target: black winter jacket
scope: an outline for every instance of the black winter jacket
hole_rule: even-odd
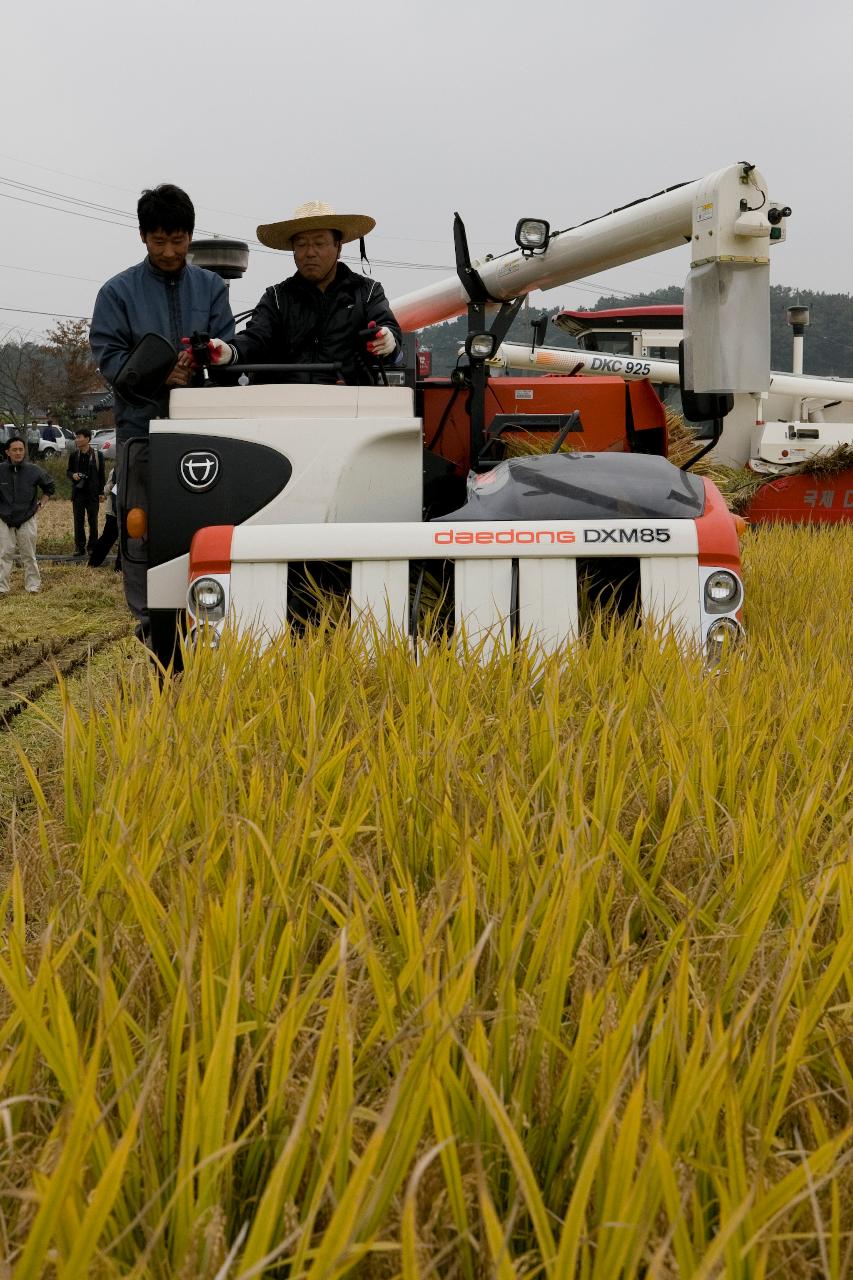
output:
[[[26,461],[16,464],[6,460],[0,466],[0,519],[11,528],[18,528],[25,523],[36,513],[38,502],[38,488],[48,495],[54,494],[55,485],[49,474],[36,464]]]
[[[393,333],[399,351],[401,347],[401,331],[379,283],[357,274],[339,261],[335,278],[324,291],[297,274],[267,289],[258,304],[245,330],[230,341],[237,355],[236,371],[241,363],[340,363],[346,384],[371,385],[376,381],[373,363],[359,334],[373,320],[378,328],[385,326]],[[338,379],[333,374],[305,375],[254,375],[253,381],[334,382]]]
[[[85,454],[76,448],[70,452],[67,467],[67,474],[70,479],[77,472],[85,478],[79,482],[72,481],[72,500],[91,502],[98,499],[104,488],[105,476],[103,455],[91,446]]]

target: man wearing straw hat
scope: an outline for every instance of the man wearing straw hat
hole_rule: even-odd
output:
[[[375,227],[375,220],[366,215],[340,213],[319,200],[300,205],[290,220],[258,226],[257,231],[259,242],[271,248],[293,252],[297,273],[266,290],[245,330],[229,342],[211,341],[213,360],[218,365],[265,363],[338,364],[343,382],[368,386],[376,381],[371,360],[394,358],[401,349],[401,331],[379,283],[354,272],[340,260],[342,245],[359,239],[364,259],[364,236]],[[269,375],[276,380],[331,383],[339,379],[336,373],[307,372],[290,375]]]

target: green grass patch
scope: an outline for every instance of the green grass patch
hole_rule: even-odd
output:
[[[67,474],[67,466],[68,452],[48,458],[40,457],[38,463],[52,478],[56,486],[56,499],[71,500],[72,486]]]

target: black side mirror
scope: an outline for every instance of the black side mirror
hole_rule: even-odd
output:
[[[733,393],[699,393],[686,389],[684,383],[684,339],[679,342],[679,380],[683,417],[690,422],[700,422],[721,419],[730,413],[734,405]]]
[[[148,333],[143,336],[130,353],[113,382],[114,388],[120,397],[133,405],[148,407],[163,392],[166,380],[176,365],[178,357],[170,342],[157,333]]]
[[[547,312],[531,324],[531,351],[535,350],[537,346],[541,347],[544,343],[548,324],[550,318]]]

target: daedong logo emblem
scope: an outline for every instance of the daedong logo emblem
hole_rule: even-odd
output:
[[[185,488],[194,493],[204,492],[212,488],[218,479],[220,468],[220,458],[212,451],[204,450],[190,452],[182,456],[179,463],[179,477]]]

